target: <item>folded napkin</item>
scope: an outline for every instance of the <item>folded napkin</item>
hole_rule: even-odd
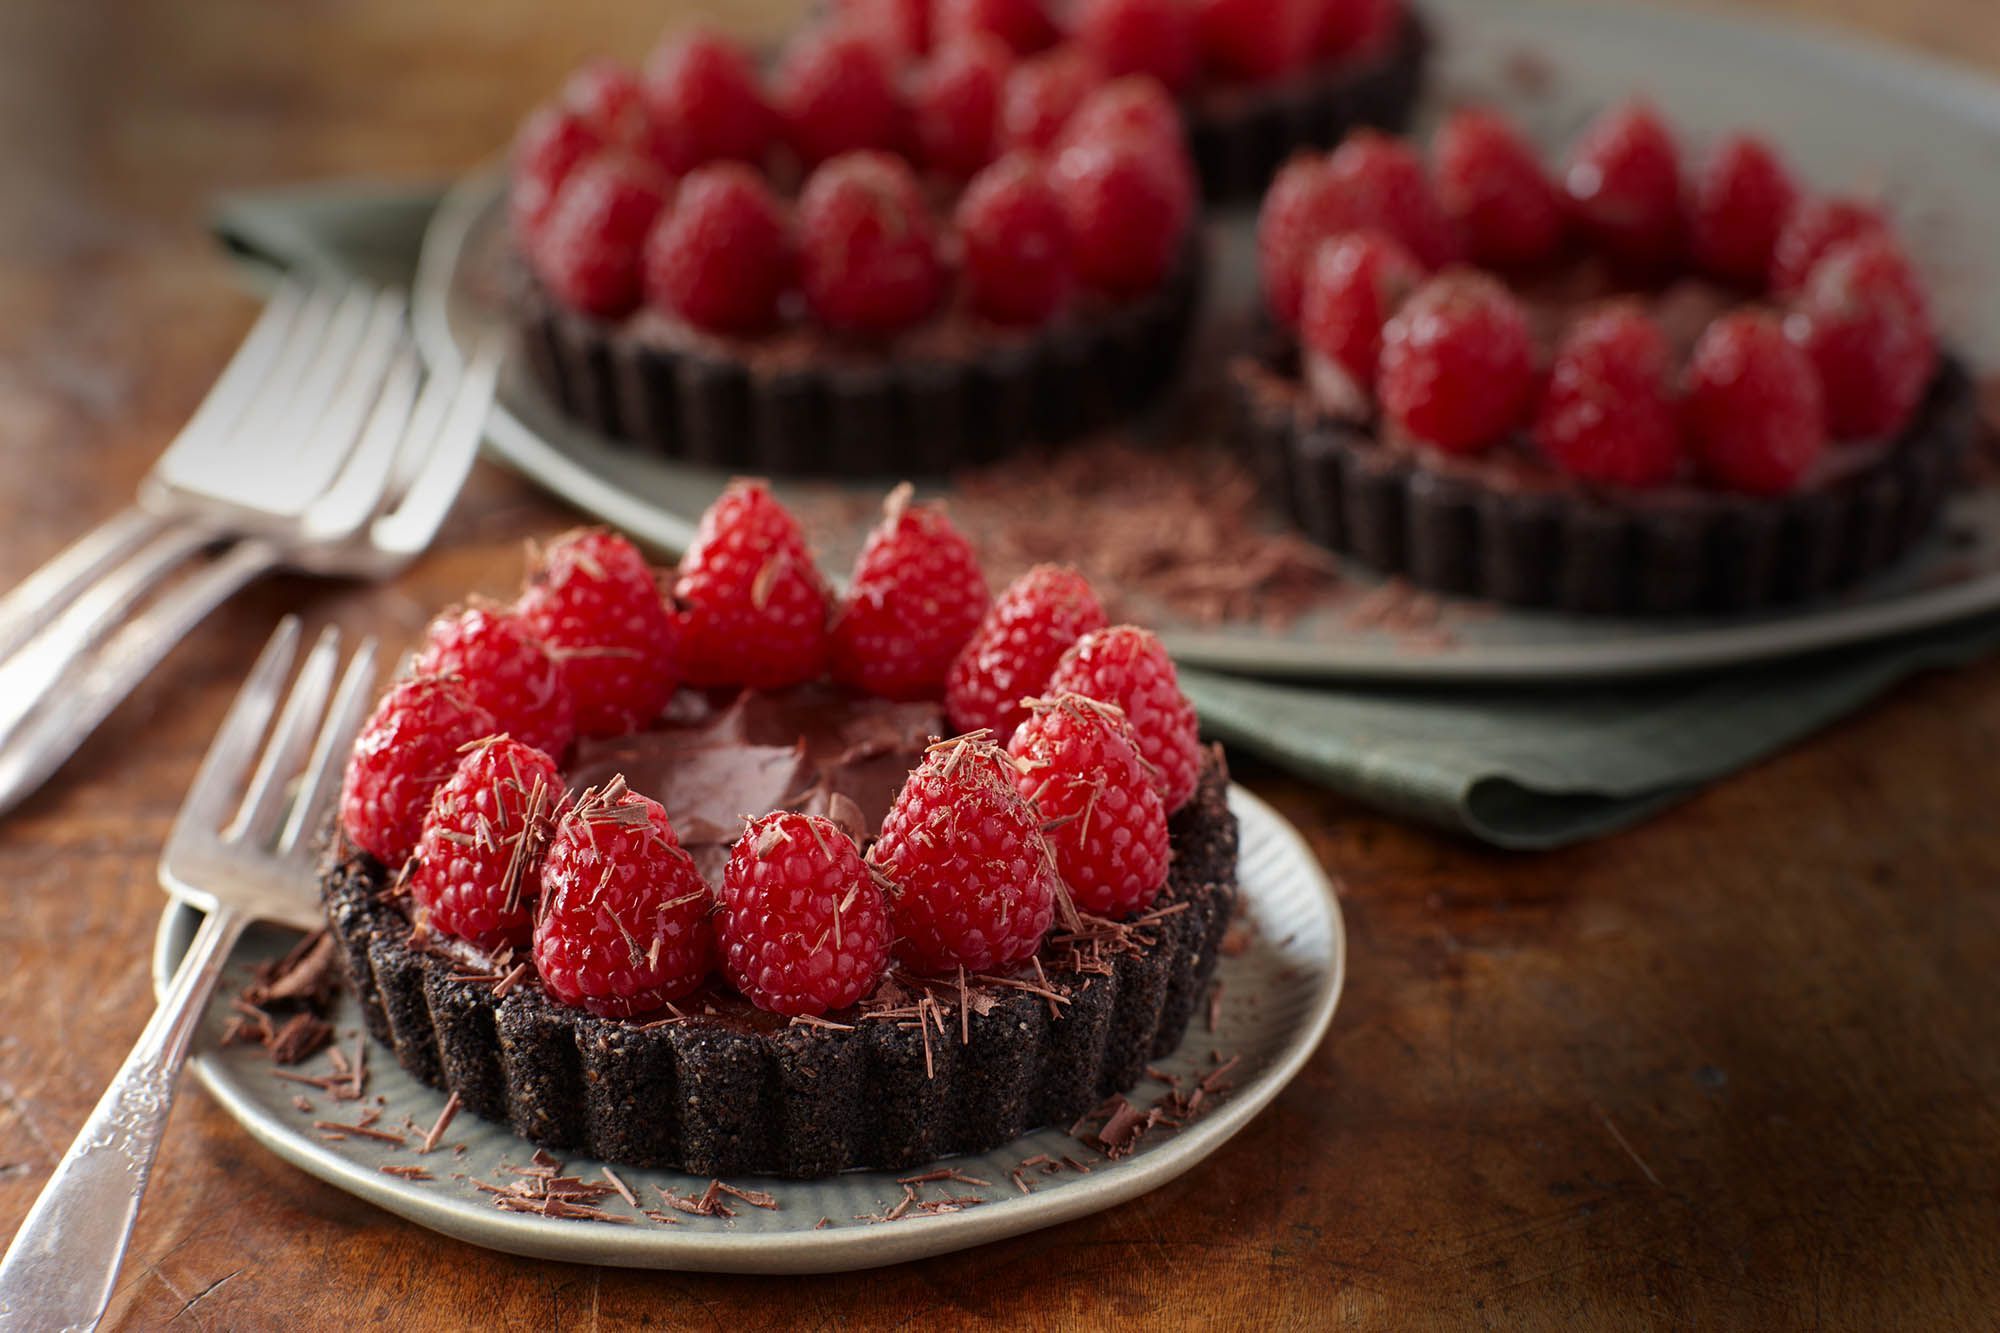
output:
[[[2000,645],[2000,614],[1885,641],[1727,673],[1564,689],[1301,685],[1188,668],[1181,678],[1211,735],[1372,805],[1511,849],[1546,849],[1609,833],[1660,811],[1708,782],[1758,760],[1861,706],[1914,671],[1966,663]],[[224,197],[215,208],[214,232],[230,252],[261,272],[298,266],[353,274],[384,285],[407,285],[438,190],[338,183]]]

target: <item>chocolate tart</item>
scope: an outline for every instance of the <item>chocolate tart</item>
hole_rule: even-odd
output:
[[[1154,291],[1125,304],[1085,306],[1034,332],[1001,329],[949,312],[881,347],[843,344],[821,331],[793,331],[750,341],[708,336],[648,311],[615,325],[570,311],[553,298],[517,257],[508,262],[507,302],[531,371],[564,412],[607,437],[668,457],[741,471],[845,476],[932,475],[995,458],[1026,443],[1056,443],[1135,414],[1158,399],[1173,381],[1194,320],[1206,262],[1197,226],[1172,270]]]
[[[1285,159],[1301,148],[1335,146],[1352,128],[1369,127],[1399,132],[1409,124],[1423,85],[1433,43],[1427,26],[1412,6],[1406,8],[1401,27],[1389,47],[1370,61],[1319,67],[1292,78],[1263,84],[1202,89],[1183,102],[1191,147],[1206,197],[1212,202],[1255,202]]]
[[[760,1174],[812,1178],[851,1168],[897,1168],[996,1147],[1040,1126],[1068,1123],[1141,1079],[1145,1063],[1175,1050],[1206,993],[1236,901],[1237,825],[1227,806],[1227,775],[1219,748],[1206,755],[1197,794],[1171,821],[1171,877],[1154,906],[1132,922],[1087,924],[1080,940],[1055,927],[1033,967],[1014,977],[923,983],[895,973],[872,998],[823,1022],[790,1021],[759,1011],[717,986],[651,1021],[607,1019],[553,1001],[527,968],[418,933],[382,864],[342,845],[321,882],[324,908],[371,1035],[390,1046],[405,1070],[536,1144],[611,1161],[711,1175]],[[728,707],[713,700],[640,736],[582,751],[569,774],[578,783],[615,768],[659,796],[704,871],[717,867],[739,821],[714,814],[789,785],[797,808],[853,803],[872,831],[938,718],[927,706],[847,704],[816,688]]]
[[[1249,444],[1269,491],[1312,538],[1375,569],[1438,592],[1577,613],[1658,615],[1749,611],[1825,595],[1889,567],[1936,526],[1977,432],[1976,388],[1962,363],[1945,357],[1919,409],[1896,440],[1838,444],[1822,469],[1794,493],[1768,499],[1675,486],[1645,493],[1593,488],[1553,472],[1519,439],[1477,460],[1456,459],[1385,440],[1370,425],[1339,419],[1317,408],[1299,378],[1295,352],[1238,361],[1233,377]]]

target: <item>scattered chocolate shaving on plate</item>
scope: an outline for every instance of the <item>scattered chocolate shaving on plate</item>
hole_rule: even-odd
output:
[[[386,1164],[378,1167],[378,1171],[384,1174],[418,1182],[431,1181],[436,1179],[427,1168],[412,1164]]]

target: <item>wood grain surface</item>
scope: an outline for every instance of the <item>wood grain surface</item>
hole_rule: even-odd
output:
[[[2000,735],[2000,662],[1913,682],[1871,711],[1633,832],[1559,855],[1511,857],[1411,829],[1266,770],[1243,776],[1302,826],[1343,885],[1353,972],[1333,1033],[1304,1076],[1210,1165],[1112,1213],[974,1252],[870,1274],[786,1281],[645,1274],[517,1260],[436,1237],[320,1184],[266,1154],[192,1086],[177,1110],[108,1323],[123,1328],[806,1327],[859,1325],[1629,1328],[1992,1328],[2000,1302],[2000,822],[1993,817]],[[8,584],[119,504],[206,387],[254,312],[202,232],[202,202],[218,189],[349,174],[436,178],[479,159],[504,140],[525,102],[589,51],[639,49],[671,14],[704,12],[755,33],[777,32],[789,6],[594,1],[407,4],[399,0],[219,0],[185,5],[10,0],[0,28],[0,584]],[[160,906],[153,861],[179,798],[254,649],[283,609],[407,640],[433,608],[470,590],[508,591],[522,535],[559,530],[575,517],[508,474],[483,466],[435,552],[389,588],[271,581],[215,616],[0,835],[0,1233],[11,1232],[150,1009],[145,955]],[[2000,72],[2000,15],[1992,0],[1768,0],[1748,8],[1818,17]]]

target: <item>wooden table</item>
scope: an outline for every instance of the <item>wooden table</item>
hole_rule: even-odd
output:
[[[970,1253],[872,1274],[786,1282],[649,1274],[519,1261],[430,1235],[316,1182],[260,1150],[197,1090],[182,1099],[111,1312],[124,1327],[521,1326],[701,1322],[736,1328],[939,1320],[996,1325],[1129,1321],[1352,1327],[1989,1326],[2000,1301],[1999,829],[1992,758],[2000,748],[2000,662],[1915,682],[1856,719],[1628,834],[1561,854],[1510,857],[1408,828],[1266,770],[1244,776],[1305,829],[1342,884],[1354,966],[1334,1031],[1303,1077],[1207,1167],[1109,1214]],[[274,6],[263,0],[144,6],[18,0],[0,13],[0,490],[0,582],[9,583],[120,501],[205,388],[254,309],[205,242],[201,206],[214,189],[354,173],[439,177],[478,159],[505,138],[526,97],[591,49],[636,49],[653,35],[661,6],[602,1]],[[275,581],[242,598],[194,636],[41,797],[0,826],[0,952],[0,1228],[11,1233],[152,1004],[144,960],[160,905],[152,866],[174,808],[252,652],[284,608],[408,640],[433,608],[471,588],[507,592],[522,535],[559,529],[574,517],[506,473],[483,467],[434,555],[384,590]],[[1757,7],[1819,14],[2000,69],[2000,27],[1989,0],[1771,0]]]

